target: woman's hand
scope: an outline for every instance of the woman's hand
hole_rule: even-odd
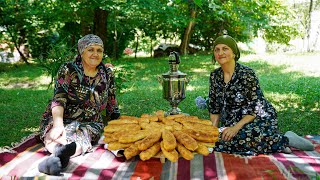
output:
[[[222,140],[226,141],[230,141],[234,136],[236,136],[240,129],[235,126],[230,126],[232,127],[227,127],[223,130],[222,135]]]
[[[61,144],[65,144],[66,142],[66,134],[65,130],[63,126],[56,126],[58,127],[54,127],[50,130],[49,135],[49,139],[50,137],[51,142],[55,142]]]
[[[245,115],[240,121],[233,126],[227,127],[223,130],[222,135],[222,140],[226,141],[230,141],[234,136],[236,136],[239,131],[244,125],[253,121],[255,117],[256,116],[249,115]]]
[[[218,127],[219,124],[220,114],[211,114],[210,112],[210,119],[212,123],[213,126]]]

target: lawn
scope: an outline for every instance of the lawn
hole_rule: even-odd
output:
[[[320,54],[288,54],[244,55],[241,57],[240,62],[255,69],[259,77],[265,95],[278,111],[279,129],[282,133],[288,130],[292,130],[300,135],[313,134],[320,134],[320,62],[319,60]],[[0,130],[1,132],[0,147],[9,145],[14,142],[18,142],[22,138],[37,131],[41,116],[49,100],[52,96],[53,91],[52,87],[48,87],[50,79],[38,65],[34,64],[30,65],[20,64],[6,64],[0,63]],[[126,80],[120,84],[121,86],[120,91],[117,96],[121,111],[123,115],[139,116],[145,113],[151,114],[158,110],[168,110],[170,107],[169,102],[162,98],[162,87],[157,78],[169,70],[168,59],[164,58],[155,59],[153,58],[124,58],[112,62],[116,67],[116,75]],[[187,87],[186,94],[186,98],[179,104],[179,108],[184,112],[201,118],[208,119],[208,112],[197,108],[194,101],[197,96],[206,96],[208,91],[208,80],[210,71],[218,66],[213,66],[210,61],[211,56],[201,55],[203,56],[187,56],[181,57],[181,63],[178,69],[188,75],[191,79]]]

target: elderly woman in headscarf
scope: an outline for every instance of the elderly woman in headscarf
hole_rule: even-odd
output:
[[[220,67],[211,72],[210,77],[209,99],[208,106],[211,120],[214,126],[219,127],[221,131],[219,140],[215,146],[215,151],[238,154],[247,155],[268,154],[276,152],[282,152],[291,153],[289,146],[303,150],[313,150],[313,146],[311,142],[299,136],[293,132],[289,131],[283,135],[279,133],[277,126],[277,114],[275,109],[267,100],[264,96],[257,76],[254,70],[239,63],[240,52],[236,42],[233,38],[227,35],[223,35],[218,37],[214,42],[213,49],[213,63],[218,62]]]
[[[62,65],[59,70],[56,78],[53,97],[47,107],[40,125],[40,138],[43,142],[45,147],[54,156],[51,156],[39,164],[39,171],[47,174],[54,175],[60,174],[63,168],[67,167],[70,157],[81,155],[92,150],[92,145],[98,142],[104,126],[101,112],[106,110],[106,114],[109,119],[117,119],[120,115],[118,105],[115,96],[115,83],[113,74],[110,68],[106,67],[102,62],[104,47],[103,42],[97,35],[89,34],[78,40],[78,55],[74,61],[68,62]]]

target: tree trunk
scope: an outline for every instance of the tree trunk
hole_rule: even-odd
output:
[[[108,12],[105,10],[101,9],[98,7],[96,7],[94,13],[94,22],[93,33],[101,38],[104,44],[106,44],[107,38],[107,22]]]
[[[92,33],[92,30],[90,26],[86,21],[82,20],[81,23],[81,35],[84,35],[82,36]]]
[[[306,27],[307,33],[307,52],[310,52],[311,51],[310,44],[311,44],[310,41],[311,27],[311,23],[313,4],[313,0],[310,0],[309,10],[308,12],[307,25],[307,29]]]
[[[187,54],[187,52],[188,44],[189,44],[192,33],[193,25],[194,27],[195,22],[190,21],[187,28],[185,29],[184,34],[182,41],[180,45],[180,53],[183,55]]]
[[[27,59],[24,54],[24,53],[21,52],[20,47],[20,46],[16,37],[15,38],[13,34],[10,30],[10,27],[8,26],[6,26],[7,31],[9,34],[9,35],[11,38],[14,44],[14,45],[23,61],[27,64],[29,65],[30,64],[27,60]]]
[[[313,47],[316,47],[318,39],[319,39],[320,29],[320,25],[319,23],[318,28],[316,34],[314,40],[315,38],[314,44],[313,42]]]
[[[113,48],[112,59],[118,59],[118,36],[116,31],[114,34]]]
[[[116,26],[115,24],[114,35],[113,50],[112,57],[113,59],[117,59],[118,55],[117,56],[118,52],[118,35],[116,27]]]
[[[139,43],[139,34],[136,35],[136,40],[135,53],[135,60],[137,58],[137,54]]]
[[[184,32],[183,38],[180,45],[180,51],[181,55],[183,55],[187,54],[187,52],[188,44],[189,44],[192,33],[193,28],[195,24],[195,20],[194,20],[196,16],[196,12],[195,8],[191,7],[190,3],[189,2],[190,14],[190,18],[191,18]]]
[[[151,37],[150,51],[150,57],[153,57],[153,41]]]

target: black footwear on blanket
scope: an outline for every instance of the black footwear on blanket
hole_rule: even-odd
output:
[[[49,157],[40,163],[39,162],[38,168],[39,172],[44,173],[49,175],[53,175],[57,176],[61,174],[62,168],[60,160],[60,158],[58,157],[51,156]]]
[[[62,169],[66,168],[69,162],[71,156],[75,154],[76,148],[76,144],[77,143],[73,142],[72,143],[65,145],[60,144],[56,146],[54,155],[57,157],[59,157],[61,162],[62,168]]]

